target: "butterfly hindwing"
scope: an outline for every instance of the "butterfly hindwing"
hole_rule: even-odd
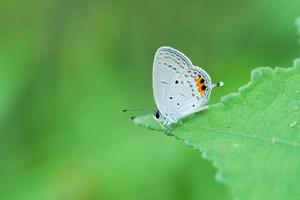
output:
[[[167,112],[172,121],[175,121],[193,113],[198,112],[204,109],[208,102],[211,90],[211,81],[209,75],[202,69],[198,67],[193,67],[190,69],[185,71],[179,75],[174,77],[173,83],[170,87],[168,91],[168,98],[166,98]],[[196,80],[200,77],[204,80],[202,84],[199,84],[200,81]],[[200,90],[203,85],[207,88],[204,90]]]

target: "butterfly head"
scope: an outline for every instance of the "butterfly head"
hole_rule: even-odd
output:
[[[165,125],[169,125],[173,123],[177,123],[178,121],[178,119],[173,119],[172,116],[171,116],[167,114],[165,116],[157,109],[154,113],[153,115],[154,119],[160,123],[161,124]]]

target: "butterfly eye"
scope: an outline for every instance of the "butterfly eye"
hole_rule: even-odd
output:
[[[160,116],[159,111],[158,110],[155,114],[155,116],[158,120]]]

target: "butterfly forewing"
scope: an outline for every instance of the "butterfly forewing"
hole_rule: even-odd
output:
[[[171,86],[173,85],[174,77],[178,76],[193,66],[190,60],[182,53],[170,47],[162,47],[157,50],[154,60],[153,67],[153,89],[154,97],[157,107],[161,114],[165,117],[168,115],[168,107],[166,104],[167,96]]]

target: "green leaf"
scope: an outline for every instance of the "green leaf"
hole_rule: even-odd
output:
[[[292,68],[275,68],[263,67],[253,70],[251,76],[251,81],[246,85],[241,87],[237,93],[230,94],[222,98],[220,103],[210,106],[209,109],[191,116],[184,120],[184,126],[180,125],[173,127],[173,134],[177,138],[193,148],[201,151],[203,156],[212,161],[215,166],[218,170],[217,179],[227,185],[234,199],[240,199],[244,200],[251,199],[273,199],[300,199],[300,193],[299,187],[300,183],[300,59],[296,59]],[[151,115],[135,118],[134,122],[140,125],[156,130],[162,131],[161,127]],[[297,21],[300,28],[300,20]]]
[[[217,178],[229,187],[234,197],[238,199],[283,199],[287,197],[290,199],[295,199],[300,196],[299,186],[300,182],[300,65],[298,60],[293,68],[286,69],[278,68],[274,70],[266,67],[257,69],[252,72],[251,81],[249,84],[239,89],[239,93],[231,94],[223,98],[221,103],[211,106],[209,110],[202,112],[190,117],[184,121],[185,126],[180,126],[174,127],[174,135],[188,145],[203,152],[203,156],[208,159],[213,161],[219,171]],[[152,129],[161,130],[160,126],[156,122],[152,116],[145,116],[134,119],[136,123],[143,125]]]

